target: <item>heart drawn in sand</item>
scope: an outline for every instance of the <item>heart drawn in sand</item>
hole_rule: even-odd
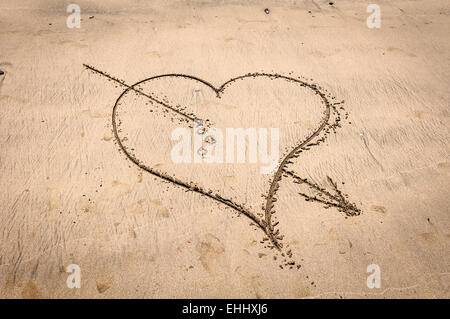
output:
[[[352,203],[348,202],[331,179],[332,192],[297,175],[289,167],[302,152],[325,141],[328,134],[340,126],[342,106],[321,88],[303,79],[274,74],[254,73],[236,77],[219,86],[215,86],[197,77],[180,74],[167,74],[152,77],[131,85],[86,65],[88,69],[105,76],[126,87],[115,103],[112,114],[113,131],[120,148],[133,163],[149,173],[186,190],[198,193],[247,217],[264,232],[271,248],[282,249],[282,236],[278,231],[274,208],[280,183],[286,179],[298,184],[303,184],[314,190],[315,196],[299,193],[308,200],[320,202],[326,206],[333,206],[350,216],[358,215],[361,211]],[[279,155],[278,164],[272,175],[261,174],[261,163],[225,163],[209,163],[201,162],[175,163],[171,156],[174,145],[173,132],[180,128],[187,128],[192,131],[192,138],[197,134],[208,135],[208,131],[222,131],[225,137],[226,129],[266,129],[275,128],[279,130]],[[227,151],[226,145],[217,143],[210,151],[215,152],[219,149]],[[245,159],[250,158],[248,140]],[[202,132],[198,133],[198,122],[203,123]],[[190,147],[193,154],[201,150]],[[258,143],[258,149],[269,146]]]

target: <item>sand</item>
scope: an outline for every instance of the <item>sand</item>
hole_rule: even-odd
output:
[[[0,5],[0,183],[0,298],[450,298],[450,216],[448,195],[450,167],[449,130],[449,1],[379,1],[382,27],[371,29],[366,25],[368,3],[361,1],[270,1],[181,1],[78,1],[82,19],[80,28],[67,28],[67,4],[57,0],[23,1],[3,0]],[[173,163],[171,133],[180,126],[194,132],[195,119],[202,119],[207,129],[248,128],[279,128],[279,165],[273,174],[261,174],[261,163]],[[68,288],[66,268],[73,263],[81,269],[81,288]],[[380,288],[368,288],[368,266],[375,264],[381,272]]]

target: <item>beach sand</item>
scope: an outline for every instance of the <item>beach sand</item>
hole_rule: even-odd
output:
[[[450,298],[450,215],[449,204],[450,172],[449,91],[450,55],[448,1],[376,1],[381,10],[381,28],[368,28],[366,1],[137,1],[75,1],[81,9],[81,28],[67,27],[67,3],[55,0],[23,1],[3,0],[0,5],[0,174],[0,298]],[[279,129],[278,173],[262,174],[261,163],[173,163],[173,131],[181,127],[194,134],[195,118],[225,134],[227,128]],[[73,263],[81,270],[81,288],[68,288],[66,268]],[[381,286],[369,289],[368,280],[377,268]]]

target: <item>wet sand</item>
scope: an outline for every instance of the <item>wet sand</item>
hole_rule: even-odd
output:
[[[384,1],[377,4],[381,7],[381,29],[367,28],[367,3],[360,1],[339,1],[265,2],[171,2],[111,1],[105,2],[81,1],[81,28],[68,29],[66,4],[49,0],[17,2],[9,0],[0,3],[0,117],[1,137],[0,284],[1,298],[286,298],[449,298],[450,220],[448,196],[450,167],[448,102],[449,98],[449,8],[446,1]],[[181,126],[195,132],[195,120],[202,120],[207,128],[278,128],[280,133],[279,167],[271,174],[261,174],[259,163],[175,163],[171,160],[172,132]],[[81,288],[68,289],[66,267],[76,263],[81,269]],[[381,272],[381,288],[367,288],[367,266],[377,264]]]

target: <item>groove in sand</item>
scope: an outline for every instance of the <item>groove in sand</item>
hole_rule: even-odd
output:
[[[214,200],[246,216],[262,230],[270,240],[274,248],[280,251],[284,245],[280,242],[283,238],[275,228],[278,223],[273,224],[272,216],[275,212],[274,207],[277,191],[283,176],[289,176],[299,183],[304,183],[314,190],[328,196],[328,201],[317,197],[299,193],[308,200],[319,202],[328,206],[333,206],[350,216],[359,215],[360,211],[355,205],[345,200],[333,181],[329,179],[337,195],[333,195],[317,185],[309,182],[288,170],[288,166],[293,163],[292,160],[311,147],[319,144],[325,140],[330,131],[335,131],[340,126],[341,114],[336,107],[344,102],[331,103],[319,86],[294,78],[277,74],[261,73],[251,73],[233,78],[224,83],[218,88],[206,81],[191,75],[179,74],[164,74],[148,78],[131,85],[91,66],[84,64],[84,67],[113,81],[126,88],[117,99],[113,108],[112,119],[113,133],[120,148],[131,162],[143,170],[153,175],[187,190],[195,192]],[[119,137],[117,126],[116,111],[120,100],[129,90],[133,91],[159,104],[183,118],[186,122],[202,120],[191,113],[186,113],[142,91],[136,87],[144,82],[163,77],[180,77],[200,82],[212,89],[219,99],[227,86],[238,80],[251,77],[265,77],[273,79],[282,79],[293,82],[310,89],[321,98],[325,106],[324,115],[319,124],[318,128],[311,133],[307,138],[292,149],[282,160],[271,181],[264,208],[264,218],[259,218],[243,206],[199,186],[194,183],[184,182],[165,173],[149,167],[139,161],[136,157],[129,153]],[[210,125],[210,120],[205,120],[206,126]],[[334,121],[330,121],[332,113],[335,117]],[[339,110],[345,110],[340,105]],[[347,118],[348,112],[344,116]],[[313,142],[316,137],[317,141]]]

